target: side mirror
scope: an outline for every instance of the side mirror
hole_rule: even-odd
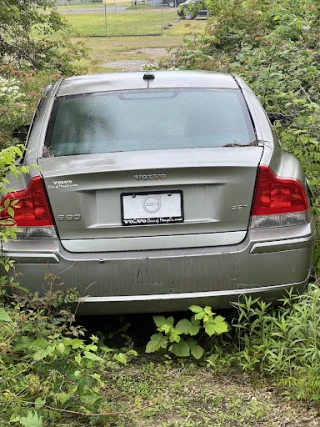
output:
[[[30,125],[22,125],[17,128],[12,132],[12,136],[15,138],[19,139],[24,145],[26,141],[30,127]]]

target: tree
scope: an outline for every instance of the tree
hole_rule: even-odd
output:
[[[67,38],[68,26],[57,12],[47,10],[48,0],[37,0],[36,5],[34,0],[0,0],[0,62],[3,65],[12,65],[17,69],[22,69],[31,68],[35,70],[49,70],[58,69],[64,74],[73,74],[74,70],[73,61],[80,58],[84,55],[84,51],[83,47],[73,45]]]

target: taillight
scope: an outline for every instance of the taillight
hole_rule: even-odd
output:
[[[251,214],[252,218],[252,222],[251,227],[266,226],[276,226],[297,224],[306,221],[309,208],[308,202],[304,187],[300,181],[292,179],[284,179],[277,176],[266,165],[259,168],[253,205]]]
[[[5,206],[5,202],[8,198],[11,202],[17,200],[16,206],[11,205],[14,211],[14,218],[15,224],[19,227],[34,227],[53,226],[54,223],[49,205],[45,192],[41,176],[37,176],[32,178],[28,186],[24,189],[6,194],[2,199],[1,206]],[[1,219],[5,219],[10,218],[7,208],[0,213]]]

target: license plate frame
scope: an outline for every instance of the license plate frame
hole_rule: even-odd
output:
[[[180,190],[173,190],[171,191],[159,191],[143,192],[121,193],[121,221],[123,226],[160,225],[184,222],[183,197],[183,192]],[[130,214],[130,208],[132,211]]]

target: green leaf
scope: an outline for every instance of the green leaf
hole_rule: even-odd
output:
[[[166,323],[170,326],[173,326],[174,324],[174,317],[171,316],[166,319]]]
[[[204,311],[202,311],[200,312],[195,314],[195,318],[196,320],[200,320],[204,318],[205,314]]]
[[[23,336],[21,337],[20,337],[13,349],[16,352],[26,349],[28,349],[30,346],[30,338],[27,336]]]
[[[147,344],[146,349],[146,353],[152,353],[159,350],[161,348],[167,348],[168,340],[168,338],[162,334],[160,333],[156,334],[154,334],[152,335],[150,340]]]
[[[10,217],[14,218],[15,213],[13,208],[12,207],[8,207],[8,213]]]
[[[198,324],[193,323],[189,333],[190,336],[194,336],[198,334],[201,328],[199,320],[198,322],[197,320]]]
[[[220,334],[228,332],[229,328],[228,324],[222,316],[216,316],[213,320],[213,322],[215,326],[217,332],[215,333]]]
[[[204,309],[204,311],[207,315],[212,316],[213,314],[212,310],[210,306],[205,306]]]
[[[215,325],[211,322],[210,322],[206,323],[206,324],[204,328],[205,328],[205,332],[211,337],[212,335],[216,334],[216,330]]]
[[[48,347],[49,343],[50,342],[44,339],[38,338],[40,339],[34,340],[35,341],[31,342],[30,347],[35,347],[44,349]]]
[[[203,356],[204,350],[200,345],[198,345],[191,349],[191,352],[192,356],[198,360]]]
[[[18,421],[25,427],[43,427],[42,418],[40,415],[39,417],[37,413],[28,412],[27,417],[18,417],[14,420],[17,421]]]
[[[215,334],[219,335],[228,331],[229,329],[228,325],[224,318],[221,316],[216,316],[215,318],[206,323],[204,327],[206,332],[210,337]]]
[[[124,365],[126,365],[128,360],[127,356],[123,353],[118,353],[113,356],[115,360],[116,360],[120,363]]]
[[[64,353],[65,349],[65,347],[63,343],[59,343],[57,346],[57,350],[62,354]]]
[[[64,403],[68,401],[72,396],[71,394],[63,392],[59,392],[61,393],[57,393],[56,396],[59,402],[63,405],[64,405]]]
[[[165,317],[163,316],[153,316],[153,318],[155,325],[159,328],[166,324],[167,322]]]
[[[169,350],[174,354],[179,357],[186,357],[190,356],[190,347],[188,343],[185,340],[181,339],[179,343],[173,343]]]
[[[82,358],[80,354],[78,354],[75,356],[75,360],[78,364],[79,366],[81,364]]]
[[[80,401],[84,404],[90,406],[94,405],[101,397],[96,395],[91,394],[89,395],[80,395]]]
[[[193,305],[189,307],[189,311],[190,310],[194,313],[199,313],[203,311],[203,308],[197,305]]]
[[[28,166],[21,166],[19,169],[20,172],[23,173],[29,173],[30,169],[30,167]]]
[[[46,401],[45,399],[41,399],[41,397],[38,397],[35,401],[35,409],[37,409],[37,410],[41,408],[45,405]]]
[[[7,322],[12,322],[12,320],[4,308],[0,308],[0,321]]]
[[[14,149],[17,154],[21,157],[23,154],[21,149],[17,146],[15,146]]]
[[[75,339],[65,338],[63,340],[63,344],[66,346],[72,346],[72,349],[77,349],[82,347],[84,343],[83,340],[79,339]]]
[[[89,360],[102,362],[105,360],[95,354],[88,351],[84,351],[84,358],[88,359]]]
[[[189,339],[188,342],[191,351],[191,355],[198,360],[203,356],[204,350],[201,346],[197,344],[197,342],[193,339]]]
[[[174,318],[172,317],[170,317],[166,318],[162,316],[154,316],[154,321],[156,325],[159,332],[165,332],[165,334],[169,334],[169,333],[173,327],[174,322]]]
[[[80,370],[76,370],[74,373],[75,377],[77,378],[81,378],[82,376],[82,374]]]
[[[193,326],[191,322],[187,319],[181,319],[177,324],[175,327],[176,331],[177,331],[181,334],[186,334],[186,335],[190,334],[190,330],[191,330]]]
[[[33,354],[33,357],[35,361],[39,361],[46,358],[48,355],[53,354],[51,353],[55,350],[50,346],[49,345],[46,349],[42,349]]]
[[[174,329],[176,328],[172,328],[169,334],[169,338],[170,342],[178,342],[176,343],[180,342],[180,334],[179,332]]]

